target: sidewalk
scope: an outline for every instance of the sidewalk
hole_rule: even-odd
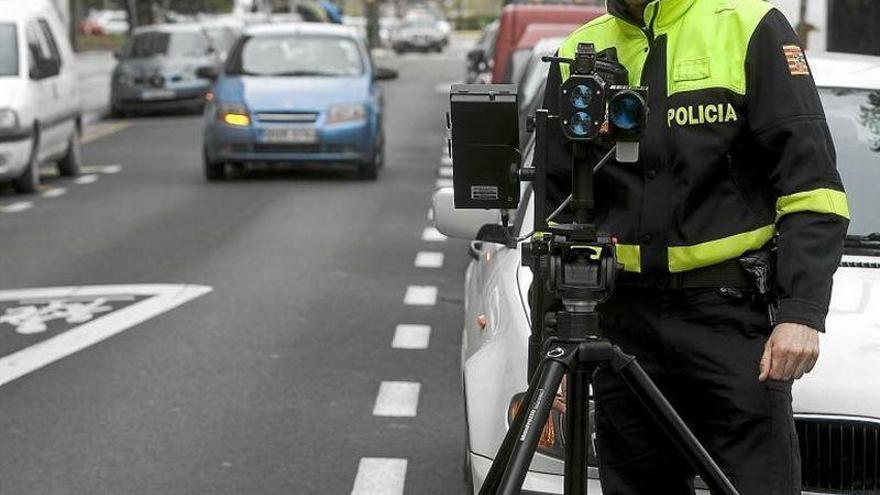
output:
[[[106,116],[109,111],[111,74],[116,62],[111,51],[91,51],[89,52],[81,52],[76,54],[76,67],[79,77],[79,81],[82,98],[82,106],[85,126],[92,125]]]

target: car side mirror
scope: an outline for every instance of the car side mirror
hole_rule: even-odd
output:
[[[197,68],[196,72],[196,76],[199,78],[208,80],[215,81],[219,78],[219,71],[217,67],[212,65],[204,66]]]
[[[398,71],[393,69],[381,67],[378,67],[374,69],[373,79],[377,81],[386,80],[390,80],[397,79],[399,75]]]
[[[444,187],[436,190],[433,196],[433,219],[435,227],[443,234],[453,238],[468,240],[481,240],[503,244],[508,244],[501,222],[500,210],[458,209],[454,208],[454,189],[450,187]]]

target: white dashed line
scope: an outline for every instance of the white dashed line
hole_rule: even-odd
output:
[[[79,177],[74,180],[74,183],[81,185],[90,184],[95,182],[99,179],[98,175],[91,174],[89,175],[84,175]]]
[[[14,213],[24,211],[29,209],[33,207],[35,203],[28,201],[22,201],[9,204],[4,206],[0,206],[0,212],[7,213]]]
[[[440,176],[441,177],[448,178],[452,178],[453,176],[453,168],[451,167],[441,167],[438,172]]]
[[[391,458],[361,458],[357,474],[351,495],[402,495],[404,491],[407,463],[407,459]]]
[[[453,162],[451,157],[447,156],[443,156],[440,162],[441,166],[445,167],[449,167],[453,165]]]
[[[56,198],[62,196],[67,192],[67,188],[58,187],[54,187],[47,190],[42,193],[42,197],[47,198]]]
[[[416,306],[432,306],[436,305],[438,290],[436,286],[409,286],[407,289],[404,300],[404,304]]]
[[[447,236],[440,233],[436,228],[432,227],[427,227],[423,230],[422,237],[422,241],[433,242],[443,242],[447,240]]]
[[[453,187],[454,185],[453,179],[447,178],[438,178],[435,184],[435,188],[449,187]]]
[[[374,416],[391,417],[415,417],[417,413],[420,388],[420,383],[416,382],[392,381],[383,381],[380,386],[373,412]]]
[[[444,256],[443,252],[423,251],[417,253],[414,263],[415,266],[421,268],[442,268],[444,260]]]
[[[121,165],[107,165],[100,168],[100,172],[104,174],[115,174],[120,172],[122,168]]]
[[[407,324],[399,324],[396,328],[392,344],[392,348],[399,349],[427,349],[429,345],[431,327],[427,325]]]

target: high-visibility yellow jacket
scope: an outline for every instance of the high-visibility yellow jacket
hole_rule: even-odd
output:
[[[606,165],[596,178],[598,222],[619,239],[618,256],[628,272],[640,272],[646,280],[717,264],[762,247],[775,238],[778,248],[777,291],[780,301],[779,321],[803,323],[822,330],[830,297],[832,277],[840,261],[849,215],[845,193],[836,169],[834,147],[809,66],[789,22],[770,3],[762,0],[656,0],[647,5],[643,21],[631,18],[622,0],[608,0],[608,13],[573,32],[559,48],[559,56],[573,58],[578,42],[594,43],[598,52],[614,47],[623,65],[629,70],[630,84],[648,86],[650,112],[638,163]],[[558,146],[551,150],[550,189],[557,202],[570,192],[570,162],[560,133]],[[550,69],[544,104],[553,114],[558,108],[558,87],[569,75],[568,65]],[[593,150],[596,159],[606,151],[597,144]]]

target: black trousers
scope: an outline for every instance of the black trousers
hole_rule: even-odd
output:
[[[601,307],[605,334],[625,351],[635,356],[732,481],[742,495],[800,495],[800,461],[791,403],[791,383],[758,381],[760,357],[771,330],[766,312],[746,299],[733,297],[713,289],[666,290],[641,288],[619,288],[613,298]],[[599,468],[604,495],[674,495],[693,494],[695,473],[617,376],[605,368],[597,373],[595,382]]]

